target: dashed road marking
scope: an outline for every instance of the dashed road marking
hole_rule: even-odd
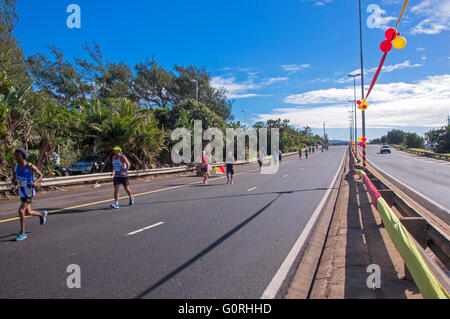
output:
[[[131,236],[152,228],[154,228],[160,225],[164,224],[164,222],[161,222],[154,224],[137,230],[129,233],[124,236]]]

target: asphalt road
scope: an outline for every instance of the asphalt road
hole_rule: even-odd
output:
[[[118,298],[221,299],[230,298],[235,299],[260,298],[297,240],[327,191],[343,159],[346,147],[331,147],[328,152],[317,152],[307,160],[298,160],[297,156],[286,157],[276,175],[260,175],[255,164],[236,167],[235,185],[227,185],[224,178],[211,179],[208,185],[202,185],[199,177],[187,176],[167,178],[148,183],[132,182],[131,187],[136,196],[136,204],[131,207],[127,206],[128,199],[121,200],[122,207],[118,210],[109,209],[109,204],[112,198],[112,187],[88,188],[59,193],[38,194],[33,203],[33,210],[47,208],[50,212],[46,226],[40,226],[37,217],[27,219],[26,226],[29,238],[21,243],[12,240],[19,229],[19,221],[14,219],[17,215],[18,200],[0,202],[0,298]],[[81,288],[68,289],[67,280],[73,277],[73,273],[66,271],[69,265],[79,265]]]
[[[379,154],[380,146],[374,145],[368,145],[367,150],[367,160],[374,165],[400,181],[409,187],[437,203],[448,211],[450,211],[450,162],[420,156],[404,152],[391,148],[392,154]]]

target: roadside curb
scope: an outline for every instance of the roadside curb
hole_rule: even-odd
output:
[[[323,251],[328,234],[330,230],[332,218],[335,210],[339,193],[341,190],[342,179],[343,179],[346,171],[348,171],[348,151],[346,151],[345,159],[340,172],[340,178],[337,178],[333,186],[332,185],[333,190],[330,194],[326,204],[321,213],[321,217],[316,225],[308,245],[305,250],[303,258],[301,260],[293,280],[285,297],[287,299],[307,299],[310,293]]]

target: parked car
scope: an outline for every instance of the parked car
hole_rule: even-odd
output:
[[[391,151],[390,146],[386,145],[385,145],[381,147],[380,150],[380,154],[387,153],[389,153],[390,155]]]
[[[53,170],[58,172],[61,176],[69,176],[71,175],[71,171],[70,167],[62,166],[55,166],[54,165]]]
[[[98,172],[103,168],[104,164],[100,159],[100,154],[94,153],[93,154],[89,154],[85,157],[80,160],[81,161],[75,162],[70,164],[70,172],[72,175],[75,174],[91,174],[97,172]]]

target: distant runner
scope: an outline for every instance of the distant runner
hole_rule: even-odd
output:
[[[261,173],[262,167],[264,156],[262,152],[263,151],[260,151],[257,158],[260,170]]]
[[[282,153],[280,149],[279,152],[279,159],[281,165],[282,157]]]
[[[31,210],[32,199],[35,194],[35,186],[43,179],[43,175],[37,168],[37,167],[27,162],[28,154],[24,149],[20,148],[14,152],[15,159],[17,163],[13,173],[13,184],[18,188],[21,201],[21,205],[18,212],[20,217],[21,229],[20,233],[15,238],[16,241],[21,241],[27,239],[27,235],[25,231],[25,214],[28,216],[40,216],[40,224],[43,225],[46,223],[46,218],[48,213],[45,209],[42,213],[36,212]],[[38,179],[35,181],[34,173],[38,174]]]
[[[235,161],[231,151],[229,151],[226,160],[226,168],[227,180],[227,184],[233,184],[234,170],[234,165]]]
[[[203,176],[203,184],[207,185],[208,172],[208,168],[209,158],[206,154],[206,151],[203,151],[202,153],[201,166],[201,172]]]
[[[301,160],[302,156],[302,149],[300,148],[298,152],[299,156],[299,160]]]
[[[114,147],[113,151],[114,153],[112,161],[113,168],[112,173],[114,177],[114,196],[115,202],[111,203],[111,207],[115,209],[120,209],[119,202],[119,193],[120,185],[123,185],[125,190],[129,197],[129,206],[133,205],[135,200],[129,187],[129,180],[128,171],[130,167],[130,164],[127,158],[123,155],[120,147]]]
[[[308,158],[308,148],[305,149],[305,155],[307,161]]]

